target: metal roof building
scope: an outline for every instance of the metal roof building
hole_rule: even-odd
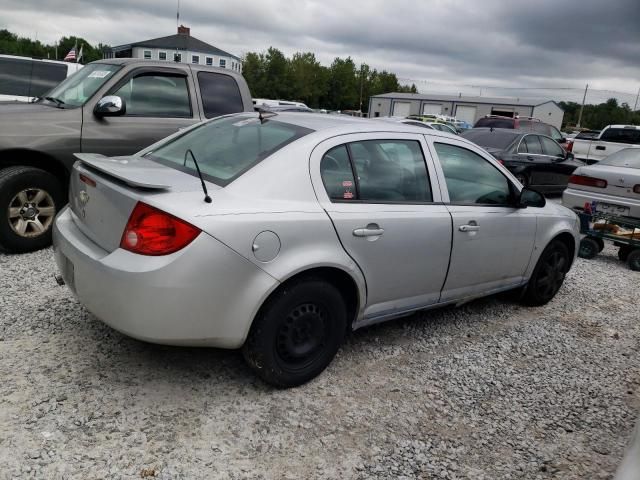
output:
[[[177,34],[113,47],[105,51],[104,58],[134,58],[198,64],[215,66],[230,69],[241,72],[242,68],[242,63],[240,58],[194,37],[190,36],[190,28],[180,25]]]
[[[369,117],[394,116],[403,116],[425,114],[440,114],[455,117],[473,124],[480,118],[486,115],[501,115],[511,117],[518,115],[522,117],[535,117],[560,129],[563,120],[564,112],[555,101],[547,99],[496,97],[431,94],[418,94],[393,92],[370,97],[369,104]]]

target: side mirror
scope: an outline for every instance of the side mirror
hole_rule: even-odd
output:
[[[533,207],[538,208],[543,208],[546,204],[546,200],[544,196],[539,192],[535,190],[526,187],[521,190],[518,200],[518,207],[521,208]]]
[[[94,109],[94,113],[97,117],[118,116],[123,116],[126,112],[126,105],[125,101],[121,97],[113,95],[109,95],[100,99],[96,105]]]

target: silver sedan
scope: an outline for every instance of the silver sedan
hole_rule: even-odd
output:
[[[524,304],[543,305],[556,295],[575,257],[579,239],[577,215],[562,206],[547,203],[540,194],[524,187],[485,151],[460,137],[418,127],[346,117],[284,112],[279,114],[242,113],[218,118],[186,129],[132,156],[111,158],[81,153],[72,171],[69,204],[54,221],[54,243],[57,265],[66,284],[94,316],[127,335],[153,343],[241,348],[249,364],[265,382],[282,387],[299,385],[318,375],[332,360],[348,331],[418,311],[462,302],[507,290],[517,290]]]

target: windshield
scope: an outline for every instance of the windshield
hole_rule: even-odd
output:
[[[477,130],[473,129],[465,131],[461,135],[462,137],[473,142],[482,147],[487,148],[491,148],[505,150],[521,135],[517,133],[498,131]]]
[[[604,165],[620,167],[635,168],[640,169],[640,148],[630,148],[628,149],[624,149],[617,152],[604,159],[597,164]]]
[[[296,125],[280,122],[272,118],[261,121],[255,113],[219,118],[206,123],[172,140],[145,155],[149,158],[163,164],[194,175],[196,168],[192,158],[187,152],[191,150],[204,176],[214,183],[225,186],[261,161],[295,140],[313,131]]]
[[[60,101],[62,106],[67,107],[78,107],[83,105],[111,76],[121,66],[106,64],[89,64],[65,80],[45,95],[46,97]]]

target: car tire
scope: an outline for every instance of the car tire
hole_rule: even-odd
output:
[[[604,240],[600,238],[592,237],[591,237],[598,245],[598,253],[602,252],[604,250],[605,244]]]
[[[632,247],[628,245],[624,245],[620,247],[618,251],[618,257],[621,261],[626,262],[629,255],[633,250],[633,247]]]
[[[553,299],[562,285],[565,277],[570,265],[570,258],[567,246],[562,242],[558,240],[554,240],[545,248],[538,261],[526,288],[521,300],[522,303],[529,306],[539,306],[544,305]]]
[[[41,169],[19,166],[13,166],[0,170],[0,250],[12,253],[20,253],[38,250],[51,245],[53,221],[57,212],[61,209],[65,202],[65,196],[59,180],[53,175]]]
[[[591,259],[595,257],[600,251],[600,245],[594,238],[586,237],[581,240],[579,248],[578,257],[585,259]]]
[[[626,261],[630,269],[634,271],[640,271],[640,249],[637,249],[633,250],[629,253]]]
[[[321,279],[315,278],[306,278],[285,286],[266,302],[256,317],[243,348],[243,353],[245,360],[258,376],[267,383],[279,388],[295,387],[305,383],[317,376],[330,364],[337,352],[345,336],[347,324],[347,311],[344,299],[336,287]]]

